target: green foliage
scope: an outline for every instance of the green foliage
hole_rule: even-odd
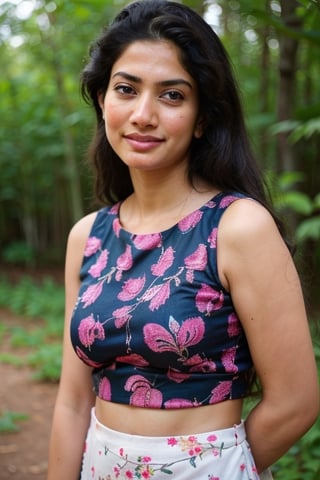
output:
[[[62,325],[61,321],[64,315],[64,287],[56,283],[50,278],[43,279],[41,283],[34,282],[31,277],[27,276],[23,277],[17,285],[13,287],[3,275],[0,279],[0,306],[7,307],[16,314],[34,318],[43,318],[50,333],[60,335],[62,332]]]
[[[62,350],[62,343],[57,344],[41,345],[34,353],[29,355],[28,360],[28,364],[37,370],[34,376],[35,379],[43,381],[57,381],[60,377],[61,364]]]
[[[273,124],[270,129],[270,133],[274,135],[281,133],[289,133],[288,141],[295,143],[302,139],[310,139],[314,135],[320,135],[320,117],[316,117],[305,121],[291,120],[284,121],[277,123]]]
[[[305,480],[318,480],[320,471],[320,418],[315,425],[310,429],[308,433],[289,450],[289,452],[280,459],[273,468],[273,472],[276,478],[282,479],[299,480],[302,478]]]
[[[0,306],[9,309],[14,313],[21,316],[22,325],[16,326],[6,326],[0,338],[9,335],[11,346],[17,351],[17,355],[4,353],[0,354],[0,362],[20,366],[22,362],[21,355],[26,349],[30,352],[24,362],[30,365],[35,371],[35,379],[49,381],[58,381],[60,376],[62,339],[64,310],[64,290],[62,286],[56,283],[50,278],[46,278],[41,282],[36,282],[30,277],[23,277],[20,282],[14,285],[7,281],[4,277],[0,278]]]
[[[320,240],[320,193],[313,198],[299,190],[299,185],[305,181],[305,174],[301,172],[285,172],[277,176],[272,172],[268,172],[266,176],[266,180],[272,196],[275,207],[280,214],[290,211],[303,217],[309,217],[300,221],[295,232],[295,239],[298,244],[303,244],[306,240],[311,240],[316,242]]]
[[[0,417],[0,434],[3,433],[10,433],[19,431],[19,426],[18,428],[17,422],[19,422],[28,419],[28,416],[24,414],[16,412],[9,411],[5,411]]]
[[[3,261],[9,264],[21,264],[26,266],[30,266],[34,264],[35,260],[35,254],[33,250],[27,243],[23,242],[14,242],[4,248],[1,256]]]
[[[20,358],[16,355],[9,353],[0,353],[0,363],[13,365],[14,366],[19,367],[23,365],[24,363],[23,359]]]

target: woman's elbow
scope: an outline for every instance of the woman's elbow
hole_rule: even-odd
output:
[[[307,432],[313,425],[316,421],[319,415],[320,409],[320,402],[319,385],[317,384],[314,388],[300,393],[296,402],[294,400],[292,403],[292,418],[296,419],[298,427],[301,431],[301,435]]]

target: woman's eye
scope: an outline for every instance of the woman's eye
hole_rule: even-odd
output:
[[[180,92],[174,90],[166,92],[163,96],[164,97],[172,101],[179,101],[183,100],[184,97],[183,96]]]
[[[115,87],[115,89],[116,91],[123,95],[133,95],[135,92],[133,88],[127,85],[119,85]]]

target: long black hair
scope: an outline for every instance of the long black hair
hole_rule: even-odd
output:
[[[104,123],[97,95],[104,95],[107,89],[113,64],[132,42],[144,40],[154,41],[164,39],[173,42],[179,49],[181,63],[197,84],[199,95],[199,117],[202,121],[203,133],[200,139],[193,138],[190,148],[188,171],[190,183],[197,177],[203,179],[216,188],[225,191],[237,191],[248,195],[269,208],[261,173],[251,151],[236,83],[232,71],[228,56],[220,40],[213,30],[196,12],[184,5],[172,1],[160,0],[141,0],[130,4],[120,11],[111,24],[91,47],[90,54],[90,61],[83,71],[81,84],[83,97],[94,106],[97,119],[97,129],[89,150],[89,155],[96,168],[96,196],[104,203],[110,204],[124,199],[134,191],[128,168],[115,153],[106,137]]]

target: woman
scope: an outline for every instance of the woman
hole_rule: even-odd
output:
[[[79,221],[70,232],[66,260],[66,312],[62,374],[53,420],[48,480],[103,479],[156,478],[228,480],[270,478],[269,466],[309,429],[317,417],[319,405],[317,374],[299,280],[289,252],[280,232],[280,226],[268,207],[260,175],[250,151],[236,87],[225,51],[211,28],[195,12],[180,4],[158,0],[135,2],[122,10],[91,50],[91,60],[83,72],[82,83],[84,95],[94,106],[97,117],[97,130],[90,152],[97,171],[96,189],[98,198],[109,205]],[[258,375],[262,388],[261,399],[242,423],[243,398],[249,394],[254,373]]]

